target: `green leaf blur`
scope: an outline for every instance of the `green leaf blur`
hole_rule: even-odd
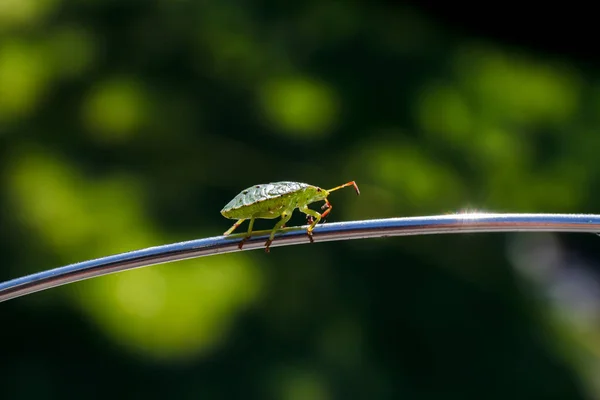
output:
[[[600,137],[600,71],[581,68],[574,62],[449,32],[428,17],[408,8],[375,2],[209,2],[186,0],[0,0],[0,279],[6,280],[75,262],[161,244],[221,234],[232,225],[218,211],[242,189],[254,184],[294,179],[328,188],[355,179],[362,196],[341,190],[330,197],[334,208],[327,221],[451,213],[465,211],[597,213]],[[327,399],[350,398],[480,399],[585,398],[600,396],[595,374],[600,355],[600,332],[591,299],[570,303],[552,289],[548,271],[566,250],[559,235],[493,235],[398,238],[275,248],[269,255],[256,251],[222,255],[129,271],[45,291],[2,304],[0,337],[5,345],[0,380],[6,398],[124,397],[167,398]],[[596,236],[579,239],[590,250],[599,246]],[[255,229],[269,229],[276,222],[260,220]],[[306,221],[298,213],[290,222],[300,225]],[[583,286],[568,289],[571,301]]]

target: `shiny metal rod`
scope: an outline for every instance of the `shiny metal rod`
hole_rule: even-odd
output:
[[[322,224],[316,227],[313,234],[315,243],[330,241],[412,235],[490,232],[586,232],[595,233],[600,232],[600,215],[568,214],[504,214],[482,213],[461,213],[447,215],[369,220]],[[226,236],[219,236],[159,246],[81,262],[37,273],[0,283],[0,302],[57,286],[121,271],[174,261],[238,251],[238,244],[244,234]],[[309,243],[304,227],[285,228],[276,236],[271,248],[276,247]],[[259,231],[244,244],[243,250],[262,249],[270,231]]]

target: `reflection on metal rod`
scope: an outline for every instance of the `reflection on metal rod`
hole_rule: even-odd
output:
[[[411,235],[487,232],[539,232],[543,231],[566,232],[600,232],[600,215],[564,214],[503,214],[481,213],[463,213],[447,215],[383,219],[323,224],[316,227],[313,235],[315,242]],[[0,284],[0,302],[46,289],[90,278],[126,270],[179,260],[238,251],[238,243],[244,234],[227,236],[219,236],[154,247],[82,262],[37,273],[5,282]],[[283,246],[309,243],[305,230],[299,227],[285,229],[277,235],[271,247]],[[259,231],[244,244],[244,250],[262,248],[268,236],[268,231]]]

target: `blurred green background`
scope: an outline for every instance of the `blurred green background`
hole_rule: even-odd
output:
[[[453,31],[421,9],[384,2],[128,0],[0,0],[0,277],[2,281],[65,264],[171,242],[222,234],[231,224],[218,211],[243,188],[258,183],[292,179],[328,188],[356,179],[363,194],[357,198],[351,190],[336,192],[329,221],[447,213],[465,210],[524,212],[598,212],[599,183],[600,71],[571,59]],[[270,255],[253,251],[156,266],[86,281],[30,295],[0,305],[0,386],[3,399],[141,397],[147,398],[344,399],[569,399],[600,398],[600,287],[593,256],[600,239],[591,235],[478,235],[393,238],[275,248]],[[268,229],[274,221],[258,221],[257,228]],[[296,213],[292,224],[304,224],[303,215]]]

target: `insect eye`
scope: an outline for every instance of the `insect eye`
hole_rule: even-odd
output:
[[[317,192],[321,192],[321,188],[317,188]]]

